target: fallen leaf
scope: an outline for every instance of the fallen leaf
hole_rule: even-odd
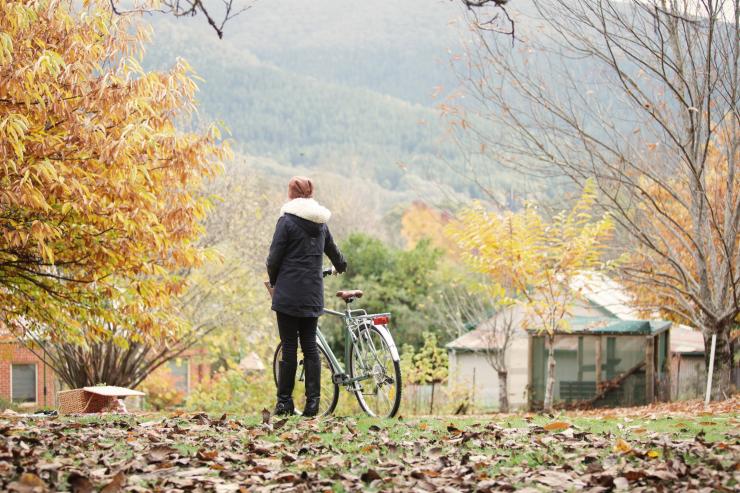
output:
[[[364,482],[368,483],[373,481],[382,479],[379,473],[374,469],[368,469],[366,472],[361,475],[361,480]]]
[[[76,472],[72,472],[69,477],[68,480],[72,493],[92,493],[95,489],[93,484],[87,477],[80,474]]]
[[[614,451],[616,452],[620,452],[624,454],[629,453],[632,449],[631,445],[623,439],[622,438],[618,438],[614,446]]]
[[[104,486],[100,491],[100,493],[117,493],[122,490],[125,484],[126,478],[123,472],[119,471],[112,479],[109,483]]]
[[[210,461],[216,459],[219,455],[217,450],[211,450],[199,449],[196,455],[199,459],[207,461]]]
[[[161,462],[168,458],[170,454],[171,454],[177,451],[173,448],[168,446],[156,446],[151,449],[147,455],[147,460],[151,463]]]
[[[570,424],[565,422],[560,421],[556,421],[547,424],[543,426],[544,429],[548,431],[562,431],[568,429],[570,426]]]

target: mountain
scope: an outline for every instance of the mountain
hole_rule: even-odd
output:
[[[467,166],[469,159],[447,135],[448,127],[430,95],[438,85],[452,91],[456,78],[447,62],[461,30],[449,24],[459,12],[456,2],[428,0],[378,1],[360,4],[333,0],[275,0],[259,3],[227,25],[226,38],[220,41],[201,19],[176,20],[166,16],[153,16],[153,41],[145,60],[146,68],[167,68],[179,55],[187,59],[203,80],[199,85],[200,113],[205,120],[221,120],[230,130],[235,147],[241,154],[268,159],[286,166],[372,180],[383,188],[427,197],[430,189],[447,189],[447,196],[480,197],[477,186],[458,172]],[[498,171],[490,177],[504,198],[513,190],[529,189],[531,185],[514,171]]]

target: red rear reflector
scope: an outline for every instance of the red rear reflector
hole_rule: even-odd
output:
[[[385,316],[378,316],[373,318],[373,321],[374,325],[387,325],[389,322],[389,317],[384,315]]]

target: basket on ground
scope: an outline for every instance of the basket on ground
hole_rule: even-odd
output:
[[[98,413],[115,407],[117,399],[128,396],[144,396],[143,392],[133,390],[121,387],[109,386],[95,386],[58,392],[59,408],[60,414],[91,413]]]

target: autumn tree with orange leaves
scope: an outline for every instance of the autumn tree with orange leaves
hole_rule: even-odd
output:
[[[203,179],[216,173],[227,151],[214,125],[199,132],[181,132],[177,125],[193,112],[196,88],[189,65],[180,59],[169,72],[146,72],[140,66],[146,34],[131,18],[114,16],[104,2],[92,2],[83,7],[70,1],[0,2],[0,321],[18,335],[43,333],[46,341],[75,342],[114,335],[121,344],[149,336],[175,333],[182,324],[167,308],[173,296],[181,292],[184,282],[177,272],[201,264],[205,253],[195,245],[209,202],[200,192]]]
[[[717,367],[721,370],[715,383],[722,393],[729,393],[729,367],[733,366],[732,341],[738,338],[740,314],[731,308],[737,304],[738,294],[732,280],[738,278],[739,258],[737,212],[740,208],[740,189],[734,168],[740,157],[740,150],[726,141],[731,138],[738,139],[731,134],[719,134],[720,145],[710,144],[707,149],[707,156],[702,178],[702,191],[707,211],[703,223],[696,223],[695,191],[687,180],[674,178],[664,185],[659,186],[644,180],[643,184],[651,203],[643,202],[640,207],[642,214],[649,214],[651,208],[660,208],[671,221],[655,221],[655,237],[660,238],[661,250],[641,245],[632,253],[629,263],[625,264],[626,278],[639,307],[648,314],[657,310],[675,322],[700,327],[707,323],[707,310],[716,306],[727,307],[721,322],[723,330],[716,332]],[[717,297],[715,306],[712,298],[699,302],[690,289],[683,286],[684,281],[700,287],[704,279],[712,281],[706,292]],[[709,359],[710,351],[705,351],[705,358]],[[734,156],[726,154],[734,148]],[[705,338],[709,339],[711,333],[705,333]],[[670,253],[665,256],[661,249]]]

